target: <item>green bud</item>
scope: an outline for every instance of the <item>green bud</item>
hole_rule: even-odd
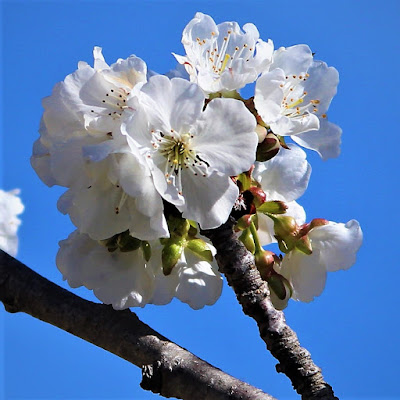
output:
[[[167,244],[164,245],[162,252],[162,263],[163,271],[164,275],[169,275],[181,256],[184,247],[181,240],[177,241],[170,239]]]
[[[151,257],[151,247],[148,241],[142,241],[141,244],[141,246],[145,260],[145,261],[149,261]]]
[[[244,230],[248,228],[251,224],[253,221],[254,214],[246,214],[240,218],[235,226],[235,229],[238,230]]]
[[[241,186],[241,190],[244,191],[248,190],[251,186],[252,184],[252,180],[250,174],[248,174],[245,172],[238,175],[237,180],[240,182]]]
[[[271,214],[284,214],[286,211],[288,207],[287,206],[284,202],[280,201],[268,201],[261,204],[261,205],[257,207],[257,212],[259,212]]]
[[[245,246],[247,250],[254,254],[255,250],[255,245],[253,237],[249,229],[245,229],[239,238],[239,239]]]
[[[204,260],[212,263],[213,257],[212,253],[208,245],[204,240],[196,238],[197,239],[192,239],[187,242],[187,248],[188,248],[198,256]]]

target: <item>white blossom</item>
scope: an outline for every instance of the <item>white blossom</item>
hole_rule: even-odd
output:
[[[24,211],[24,206],[18,196],[20,192],[18,188],[7,192],[0,189],[0,248],[11,255],[15,257],[17,253],[18,243],[17,231],[21,221],[17,216]]]
[[[161,255],[162,247],[158,240],[150,242],[151,248],[151,259],[147,262],[140,248],[134,251],[124,252],[119,251],[109,252],[107,248],[87,235],[75,231],[66,240],[60,241],[60,247],[57,257],[57,266],[72,288],[83,286],[93,291],[97,298],[106,304],[110,304],[116,309],[123,309],[131,307],[143,307],[147,304],[167,304],[175,297],[186,303],[192,308],[197,309],[213,304],[220,297],[222,286],[222,279],[214,262],[209,263],[200,259],[188,249],[184,250],[177,264],[173,269],[170,275],[163,275],[161,263]],[[209,244],[211,250],[215,255],[215,249]]]
[[[337,157],[340,152],[340,143],[341,129],[327,120],[327,111],[333,97],[336,93],[339,79],[337,70],[323,62],[315,60],[309,47],[305,45],[297,45],[291,47],[278,49],[274,52],[273,61],[268,72],[264,73],[257,81],[255,92],[254,102],[258,112],[265,123],[269,125],[274,133],[283,136],[290,136],[296,142],[304,147],[317,151],[323,159]]]
[[[356,255],[362,243],[363,236],[359,223],[355,220],[351,220],[345,224],[341,223],[330,222],[326,225],[316,227],[310,230],[308,236],[310,240],[312,248],[312,255],[307,255],[297,250],[294,250],[284,256],[281,266],[277,272],[284,276],[291,284],[293,288],[292,298],[299,301],[308,302],[312,301],[315,296],[319,296],[322,292],[325,286],[327,272],[349,269],[356,262]]]
[[[146,79],[146,64],[134,55],[125,60],[120,59],[110,66],[105,63],[100,48],[94,47],[94,68],[83,62],[79,63],[78,70],[66,77],[64,81],[56,85],[51,96],[43,100],[44,111],[40,131],[41,136],[34,145],[31,163],[41,179],[50,186],[56,184],[70,188],[60,199],[58,205],[61,212],[69,214],[72,221],[82,233],[88,233],[93,239],[104,239],[127,229],[135,236],[145,239],[152,239],[168,236],[168,231],[163,213],[162,199],[155,190],[150,171],[141,155],[128,146],[126,139],[120,132],[121,121],[129,114],[135,112],[134,106],[137,92]]]
[[[216,25],[211,17],[202,13],[198,12],[185,28],[182,37],[182,42],[186,52],[186,56],[181,56],[174,54],[179,63],[183,64],[190,76],[190,80],[196,83],[207,93],[237,90],[249,83],[254,82],[261,73],[267,70],[272,58],[273,48],[272,41],[265,42],[259,39],[259,33],[256,27],[250,23],[245,24],[242,31],[236,22],[226,22]]]
[[[203,112],[205,96],[198,86],[180,78],[170,79],[161,75],[150,78],[148,83],[143,86],[138,110],[123,126],[129,142],[138,147],[145,156],[152,173],[156,189],[165,200],[173,204],[183,213],[183,217],[197,221],[203,229],[212,229],[225,222],[238,195],[238,189],[230,177],[249,169],[254,162],[257,143],[257,136],[254,131],[256,124],[255,118],[245,107],[242,102],[232,99],[213,99]]]

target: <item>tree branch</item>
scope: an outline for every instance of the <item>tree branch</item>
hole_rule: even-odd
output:
[[[160,394],[165,397],[173,397],[189,400],[246,400],[273,400],[273,397],[217,369],[169,340],[139,320],[131,310],[115,311],[109,306],[88,301],[73,294],[42,277],[12,257],[0,250],[0,299],[4,304],[6,310],[10,312],[24,312],[53,325],[100,347],[134,364],[142,369],[142,388]]]
[[[254,262],[254,257],[237,238],[233,230],[235,220],[231,217],[225,224],[215,229],[201,232],[210,239],[217,250],[216,258],[221,272],[225,274],[229,285],[233,288],[245,314],[255,319],[258,325],[261,337],[266,344],[269,351],[279,362],[276,367],[277,371],[286,374],[290,379],[295,390],[301,395],[303,400],[313,400],[317,399],[332,400],[338,400],[334,395],[332,387],[324,381],[320,368],[315,365],[309,352],[301,347],[296,334],[286,323],[283,312],[275,310],[269,298],[269,289],[267,283],[262,280]]]

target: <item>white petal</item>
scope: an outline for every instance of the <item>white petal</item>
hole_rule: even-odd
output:
[[[284,84],[285,80],[285,72],[281,69],[277,68],[262,75],[256,82],[254,102],[256,108],[259,114],[265,123],[269,124],[276,121],[280,117],[281,109],[281,104],[284,94],[280,85]]]
[[[266,194],[268,199],[273,200],[281,200],[289,202],[298,198],[304,193],[308,185],[311,172],[311,166],[306,160],[306,153],[296,145],[289,145],[290,150],[281,148],[278,154],[270,160],[262,163],[258,162],[255,165],[255,169],[253,175],[257,181],[261,183],[262,187]]]
[[[222,289],[222,278],[218,271],[216,266],[204,261],[200,260],[194,253],[187,249],[185,249],[184,254],[186,259],[187,265],[181,263],[175,272],[179,277],[179,284],[176,291],[176,297],[194,309],[200,309],[207,305],[211,305],[215,303],[221,295]]]
[[[174,78],[170,80],[165,76],[157,75],[150,78],[148,83],[142,87],[142,91],[149,97],[143,97],[142,102],[147,105],[148,119],[155,125],[159,125],[160,122],[164,122],[165,126],[158,129],[166,129],[171,128],[181,132],[187,132],[191,126],[201,113],[205,98],[203,93],[198,86],[180,78]]]
[[[304,147],[318,152],[324,161],[325,160],[338,157],[340,153],[341,137],[342,131],[340,127],[322,118],[320,120],[320,129],[299,134],[291,137],[295,142]]]
[[[71,287],[78,287],[83,285],[94,292],[99,299],[106,304],[112,304],[115,309],[122,309],[135,306],[144,306],[152,295],[153,287],[153,274],[146,266],[140,249],[136,251],[124,253],[117,251],[110,253],[106,248],[87,236],[75,231],[67,239],[60,242],[60,248],[56,259],[57,266]]]
[[[306,72],[313,61],[312,50],[306,45],[297,45],[286,48],[282,47],[275,51],[273,55],[273,61],[270,70],[277,68],[279,68],[285,71],[286,75],[290,75],[302,73]]]
[[[328,271],[336,271],[342,269],[348,269],[356,262],[356,255],[362,243],[363,235],[359,223],[355,220],[351,220],[345,224],[330,222],[329,224],[312,229],[309,234],[309,237],[312,243],[312,248],[318,249],[325,264]]]
[[[258,142],[258,138],[255,132],[256,122],[255,118],[245,107],[242,102],[232,99],[215,99],[210,102],[194,130],[194,137],[191,143],[196,152],[201,153],[202,158],[209,163],[211,168],[231,176],[236,175],[248,170],[254,162],[255,158],[255,153]]]
[[[16,256],[18,247],[18,243],[17,230],[22,221],[16,216],[24,212],[24,206],[18,196],[19,194],[19,189],[15,189],[11,191],[6,192],[0,189],[0,248],[12,256]]]
[[[282,261],[281,268],[279,273],[289,280],[292,285],[293,289],[292,297],[296,300],[307,302],[312,301],[314,297],[319,296],[322,292],[325,286],[327,272],[318,249],[313,249],[313,253],[310,255],[306,255],[296,250],[286,254]]]
[[[213,173],[207,177],[199,176],[195,176],[190,172],[182,174],[182,179],[183,195],[185,199],[185,206],[177,206],[180,211],[183,212],[183,217],[198,222],[202,229],[212,229],[217,227],[224,223],[228,218],[234,204],[238,196],[239,192],[237,187],[228,176],[222,176],[217,173]]]

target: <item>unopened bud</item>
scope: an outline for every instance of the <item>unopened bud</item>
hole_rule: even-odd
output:
[[[269,216],[274,222],[274,226],[275,236],[278,241],[279,248],[282,252],[287,253],[293,249],[295,245],[299,231],[299,227],[296,222],[295,218],[288,216],[274,216],[269,214]]]
[[[198,256],[202,259],[211,263],[213,259],[213,255],[208,245],[204,240],[200,239],[196,238],[198,239],[193,239],[188,241],[187,244],[187,248],[188,248]]]
[[[281,145],[279,139],[272,133],[268,133],[262,143],[259,143],[256,154],[256,161],[260,161],[261,162],[269,160],[275,156],[279,151]]]
[[[239,239],[245,246],[247,250],[254,254],[255,250],[255,245],[253,237],[249,229],[245,229],[239,238]]]
[[[163,271],[164,275],[169,275],[181,256],[183,250],[183,246],[181,241],[174,241],[170,240],[167,244],[164,245],[162,252],[162,263]]]
[[[258,143],[262,143],[264,140],[267,134],[267,130],[264,126],[257,124],[255,131],[258,137]]]
[[[288,208],[286,204],[282,201],[267,201],[269,202],[264,202],[264,203],[257,207],[257,212],[259,212],[271,214],[284,214]]]
[[[253,203],[257,209],[259,207],[266,201],[266,195],[264,191],[260,188],[255,186],[253,186],[249,188],[249,190],[253,196]]]

